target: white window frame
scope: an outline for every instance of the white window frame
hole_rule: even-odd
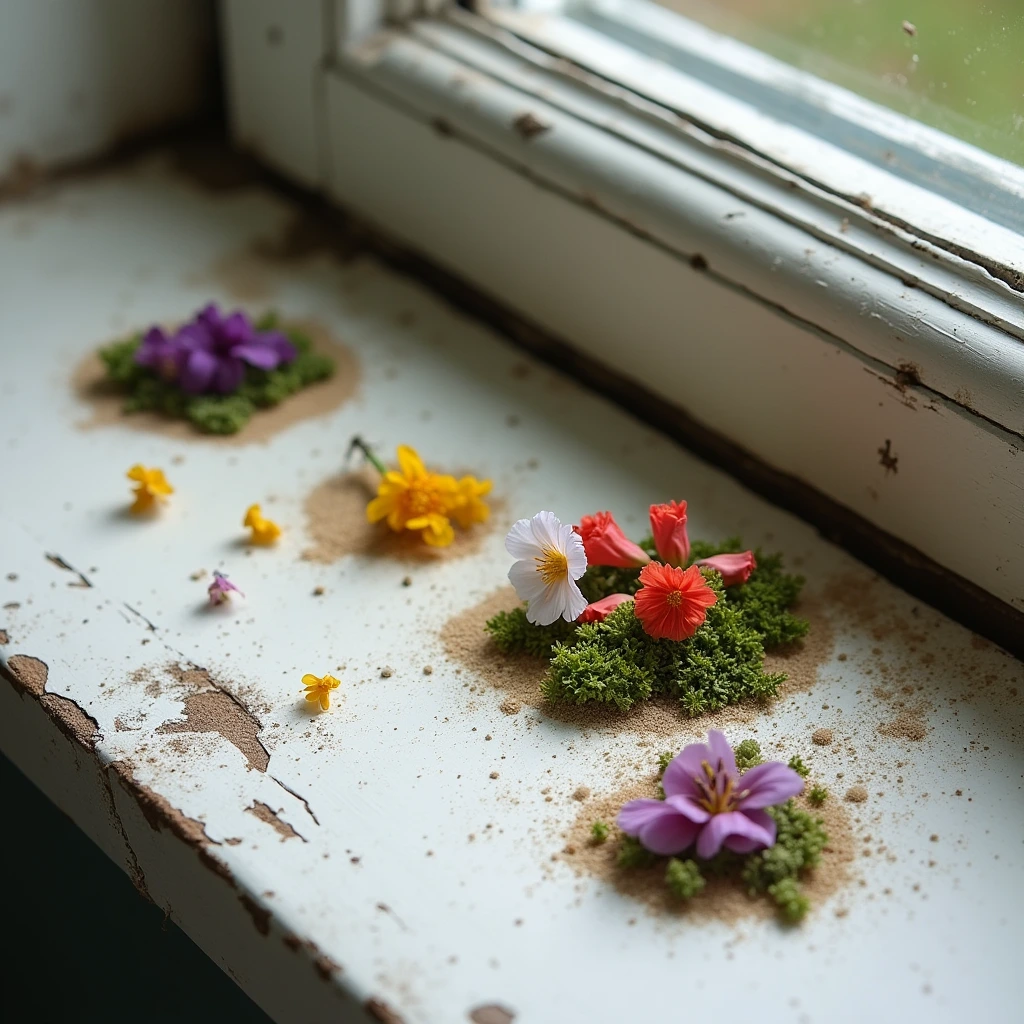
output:
[[[1010,631],[1024,622],[1024,239],[969,208],[666,65],[659,65],[559,14],[494,7],[484,17],[440,3],[395,0],[222,0],[233,131],[243,145],[536,326],[688,415],[782,476],[788,475],[879,530],[884,543],[904,544],[903,561],[942,567],[965,585],[998,598]],[[801,91],[852,124],[870,117],[872,130],[997,186],[1002,200],[1024,202],[1024,171],[704,30],[675,39],[768,87]],[[645,18],[668,35],[668,12],[598,0],[607,16]],[[264,42],[269,23],[286,26],[275,50]]]

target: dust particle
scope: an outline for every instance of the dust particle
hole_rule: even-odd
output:
[[[817,745],[822,746],[827,746],[832,744],[833,740],[833,731],[828,728],[818,728],[812,734],[812,742]]]
[[[862,803],[868,800],[868,790],[862,785],[855,785],[847,790],[845,797],[846,801],[854,803]]]

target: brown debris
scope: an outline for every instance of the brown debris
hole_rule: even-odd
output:
[[[367,1013],[373,1020],[386,1024],[404,1024],[404,1019],[385,1002],[375,997],[372,997],[363,1005]]]
[[[531,112],[524,112],[516,117],[513,122],[513,126],[520,136],[528,141],[550,130],[551,125],[543,121]]]
[[[37,700],[64,736],[89,750],[93,750],[100,734],[98,722],[70,698],[57,694],[45,692],[48,679],[48,666],[39,659],[25,655],[14,655],[8,660],[6,670],[0,665],[0,672],[22,696],[28,696]]]
[[[8,633],[5,629],[0,629],[0,645],[8,645],[10,642],[10,638]]]
[[[475,1008],[469,1014],[469,1020],[476,1024],[511,1024],[515,1017],[514,1013],[497,1004],[490,1004]]]
[[[833,731],[829,728],[819,728],[814,731],[811,738],[813,743],[820,746],[827,746],[832,744],[833,740]]]
[[[923,740],[929,731],[923,717],[928,705],[922,704],[902,711],[892,721],[878,725],[877,730],[880,734],[895,738],[917,741]]]
[[[238,749],[246,759],[249,768],[265,772],[269,764],[269,753],[259,739],[260,724],[238,699],[221,688],[187,695],[184,699],[184,721],[169,721],[164,723],[155,731],[160,734],[216,732]],[[212,682],[205,671],[197,670],[207,681]]]
[[[106,380],[104,366],[95,351],[91,351],[76,368],[71,379],[72,392],[89,407],[90,416],[76,425],[83,430],[116,425],[127,426],[179,440],[233,446],[264,442],[298,422],[323,416],[334,411],[357,394],[361,373],[360,367],[352,351],[333,338],[325,327],[313,321],[289,321],[288,325],[304,331],[311,337],[315,350],[331,355],[335,363],[335,372],[330,378],[307,387],[271,408],[258,410],[246,426],[234,435],[201,434],[186,420],[167,417],[154,412],[123,413],[124,395]]]
[[[880,464],[884,467],[887,476],[891,472],[895,474],[898,473],[898,456],[892,455],[891,443],[891,439],[886,439],[883,447],[879,447],[877,451],[880,457]]]
[[[392,532],[385,523],[370,524],[366,518],[366,506],[375,495],[379,477],[375,470],[364,468],[328,478],[319,484],[305,499],[306,530],[313,543],[302,552],[302,559],[329,565],[350,554],[387,557],[407,562],[429,562],[468,556],[476,553],[499,519],[501,504],[489,498],[491,515],[487,522],[475,525],[466,530],[456,528],[454,542],[446,547],[427,546],[415,531]]]
[[[864,785],[854,785],[847,790],[844,799],[849,802],[856,803],[862,803],[867,801],[869,793]]]
[[[270,910],[256,902],[253,898],[246,894],[240,894],[239,899],[243,906],[250,915],[258,931],[265,936],[269,935],[271,914]]]
[[[26,655],[14,655],[6,662],[10,681],[19,692],[39,698],[44,694],[48,676],[48,666],[40,660]]]
[[[252,805],[245,810],[273,828],[281,837],[282,841],[293,837],[302,838],[298,832],[289,824],[281,819],[275,811],[263,802],[254,800]]]

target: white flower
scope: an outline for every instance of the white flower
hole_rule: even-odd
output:
[[[572,623],[580,616],[588,604],[575,582],[586,572],[587,560],[581,538],[569,525],[562,525],[553,512],[541,511],[532,518],[517,521],[507,535],[505,545],[510,555],[517,560],[510,569],[508,577],[520,598],[528,603],[527,619],[534,624],[550,625],[561,617]]]

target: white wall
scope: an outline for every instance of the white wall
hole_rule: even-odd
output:
[[[213,13],[211,0],[0,0],[0,181],[20,163],[51,167],[95,155],[122,139],[191,115],[199,108],[208,85],[212,48]]]

